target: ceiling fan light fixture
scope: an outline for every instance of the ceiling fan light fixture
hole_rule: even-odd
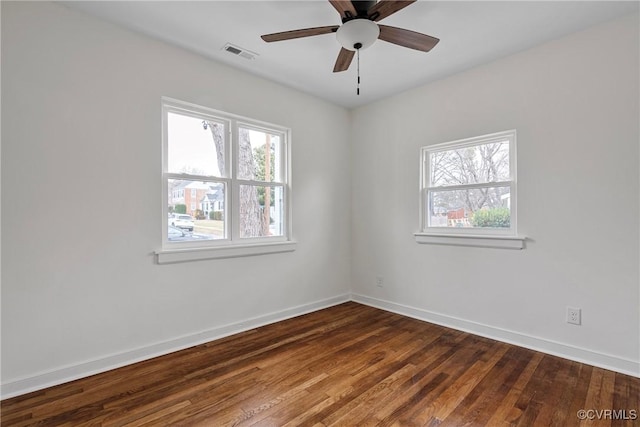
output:
[[[353,51],[360,49],[365,49],[372,45],[378,38],[380,33],[380,29],[376,23],[368,19],[354,19],[346,22],[337,30],[336,35],[338,41],[345,49]]]

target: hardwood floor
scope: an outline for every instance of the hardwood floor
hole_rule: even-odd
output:
[[[4,401],[1,405],[2,426],[81,426],[85,425],[132,426],[171,425],[232,426],[508,426],[640,426],[640,379],[445,328],[351,302],[317,312],[253,330],[151,360]],[[576,414],[582,409],[591,411],[582,423]]]

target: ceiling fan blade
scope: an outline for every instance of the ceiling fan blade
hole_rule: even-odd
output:
[[[379,0],[368,12],[369,18],[377,22],[408,6],[418,0],[397,1],[393,0]]]
[[[351,0],[329,0],[333,7],[337,10],[341,17],[348,17],[347,12],[353,17],[357,17],[357,12]]]
[[[417,50],[427,52],[431,50],[439,41],[439,39],[431,36],[409,30],[379,24],[380,32],[379,39],[401,46]]]
[[[287,40],[298,38],[313,36],[332,33],[336,32],[340,25],[334,25],[332,26],[326,26],[295,30],[288,31],[263,35],[260,37],[266,42],[271,42]]]
[[[352,61],[355,51],[348,50],[344,48],[341,48],[340,52],[336,61],[333,72],[339,72],[344,71],[348,69]]]

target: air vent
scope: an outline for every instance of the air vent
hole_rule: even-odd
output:
[[[246,59],[255,59],[255,57],[259,55],[246,49],[245,49],[238,46],[228,43],[224,45],[223,50]]]

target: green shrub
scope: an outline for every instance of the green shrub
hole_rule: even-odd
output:
[[[186,214],[187,208],[185,204],[176,204],[174,208],[174,212],[180,214]]]
[[[474,227],[485,228],[510,228],[510,210],[507,208],[491,208],[489,209],[482,209],[474,212],[471,223]]]

